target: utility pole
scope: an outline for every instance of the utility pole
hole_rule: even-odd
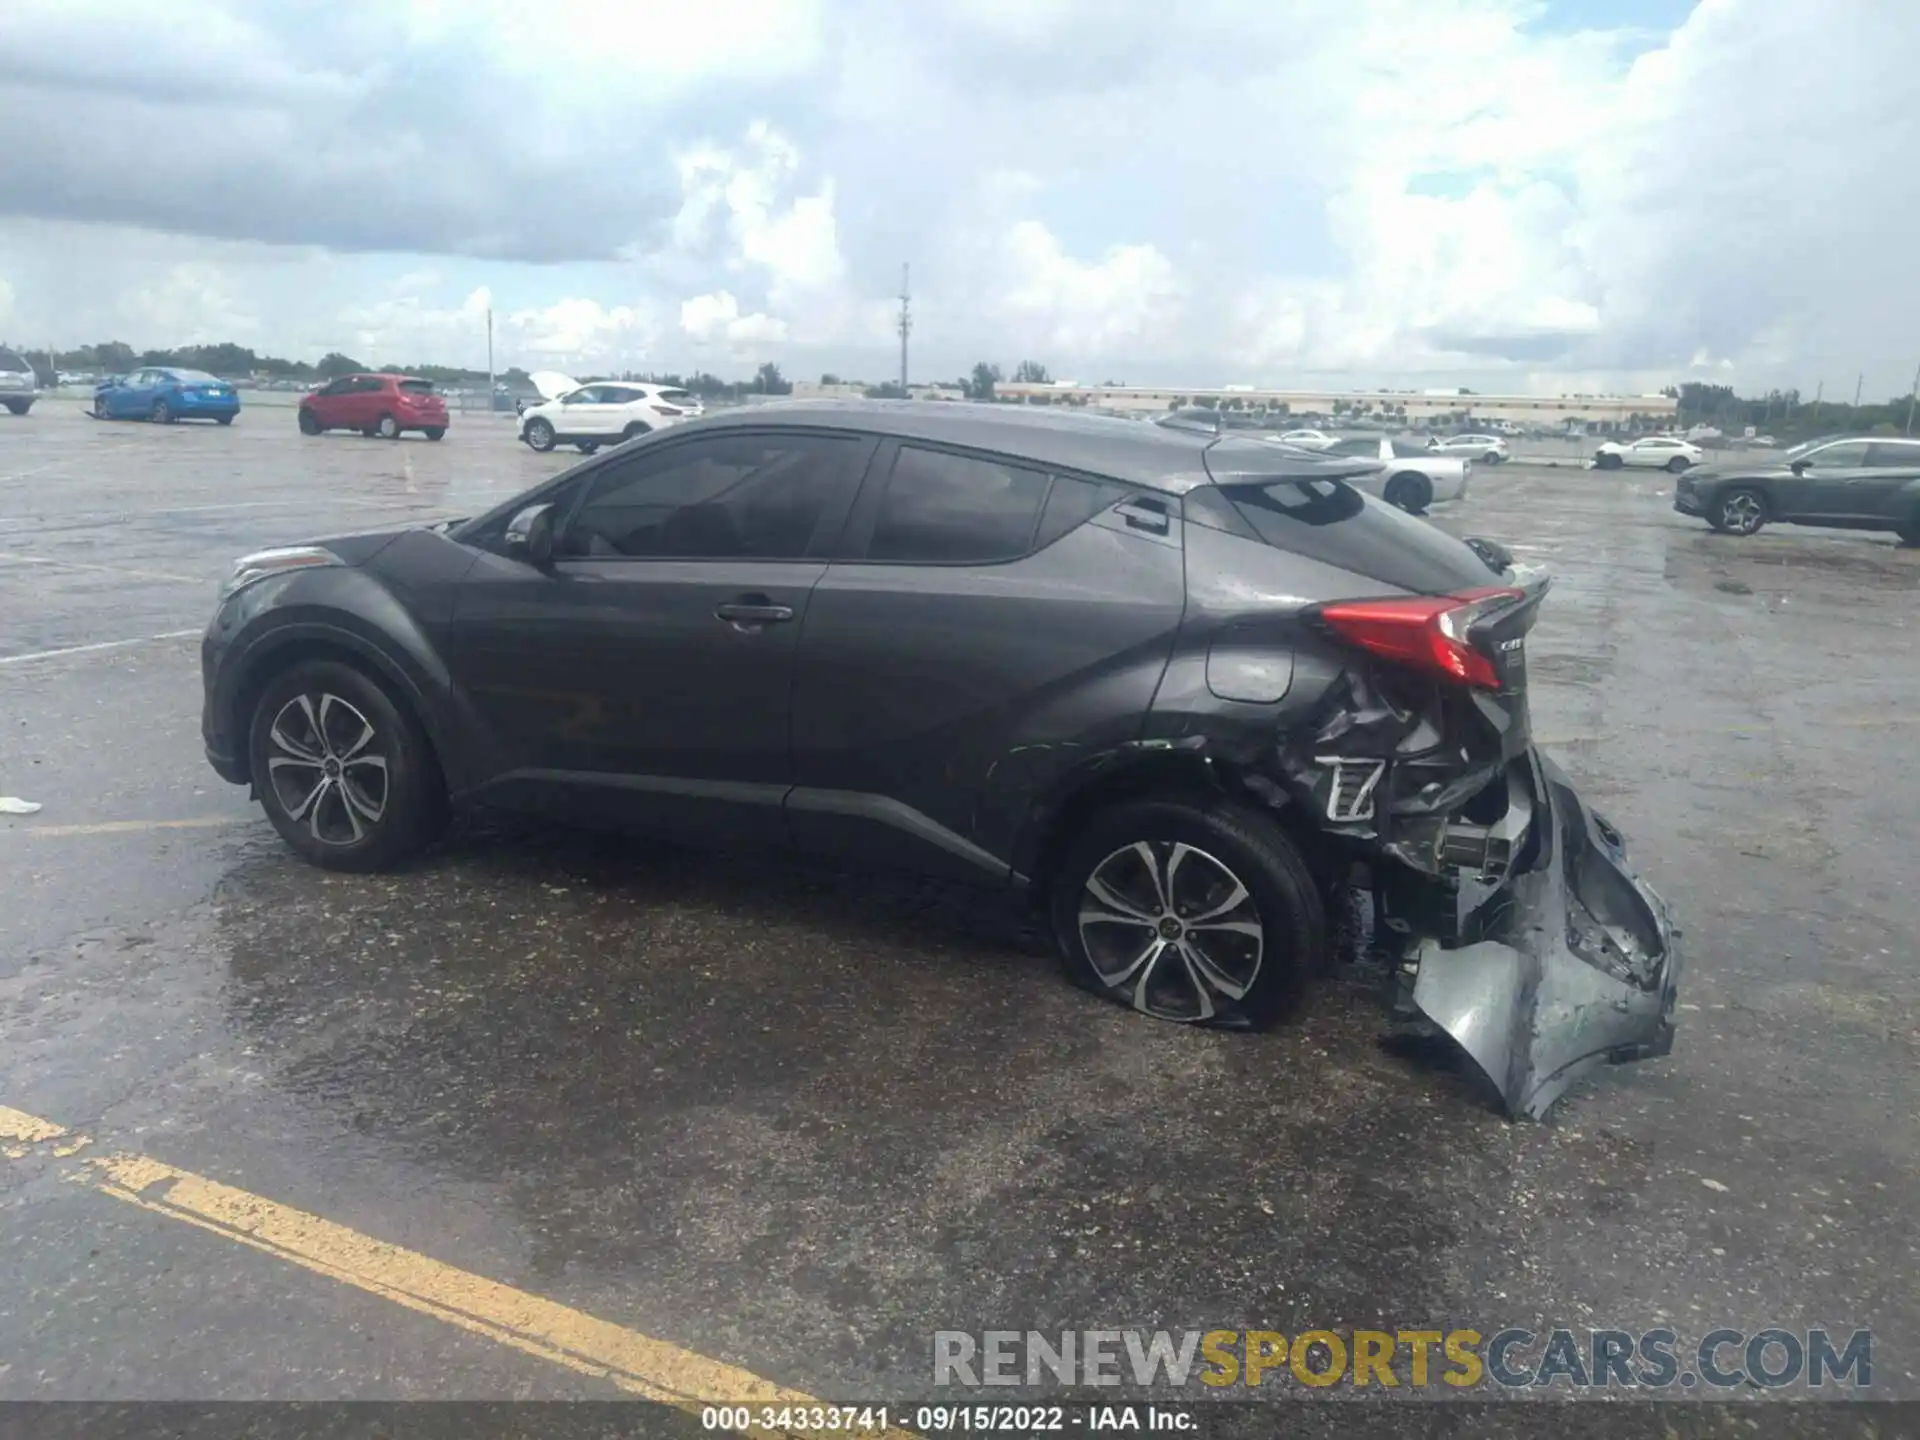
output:
[[[1824,389],[1824,379],[1817,384],[1816,397],[1810,422],[1817,425],[1818,417]]]
[[[904,398],[907,393],[909,371],[908,356],[908,339],[911,328],[909,270],[909,265],[903,262],[898,329],[900,340],[900,371],[899,384]]]
[[[494,365],[493,340],[493,319],[490,305],[486,311],[488,389],[486,403],[487,412],[491,415],[495,409],[495,393],[496,381]]]
[[[1910,395],[1909,412],[1905,428],[1905,433],[1911,436],[1915,414],[1915,397],[1920,394],[1920,367],[1917,366],[1913,384],[1910,388]]]
[[[1859,406],[1861,392],[1864,376],[1862,371],[1857,379],[1853,406],[1857,410]]]

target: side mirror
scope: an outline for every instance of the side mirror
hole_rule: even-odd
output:
[[[551,562],[553,551],[552,505],[544,503],[528,507],[512,517],[503,533],[508,554],[542,568]]]

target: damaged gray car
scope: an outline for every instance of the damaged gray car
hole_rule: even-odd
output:
[[[1621,838],[1531,742],[1525,640],[1550,585],[1486,542],[1461,543],[1355,487],[1379,467],[1217,434],[1021,408],[887,402],[785,402],[699,419],[600,453],[484,516],[294,545],[237,560],[203,644],[205,748],[216,771],[251,790],[292,849],[319,866],[364,871],[402,864],[464,807],[497,806],[607,820],[691,840],[1025,888],[1037,901],[1074,980],[1147,1016],[1251,1029],[1277,1021],[1339,953],[1358,951],[1377,968],[1392,1030],[1448,1036],[1485,1076],[1509,1114],[1539,1116],[1595,1066],[1669,1053],[1680,959],[1666,906],[1628,867]]]

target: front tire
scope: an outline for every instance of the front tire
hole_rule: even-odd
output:
[[[249,757],[254,788],[271,822],[293,850],[308,862],[328,869],[361,872],[390,868],[415,853],[438,834],[444,820],[444,794],[425,735],[378,681],[339,660],[313,660],[297,663],[266,685],[250,719]]]
[[[317,436],[322,434],[326,428],[310,410],[302,409],[298,415],[297,423],[301,434],[309,436]]]
[[[101,420],[108,420],[112,418],[110,405],[106,397],[102,395],[96,395],[93,402],[92,411],[95,418]]]
[[[1624,463],[1620,455],[1610,454],[1603,454],[1596,459],[1596,468],[1603,470],[1617,470],[1622,468]]]
[[[1752,487],[1738,487],[1727,492],[1714,502],[1709,518],[1712,528],[1720,532],[1744,536],[1750,536],[1759,532],[1768,520],[1768,506],[1765,496]]]
[[[1096,993],[1159,1019],[1260,1029],[1283,1017],[1297,998],[1303,977],[1321,967],[1327,946],[1327,922],[1320,894],[1300,854],[1275,821],[1248,805],[1216,795],[1131,802],[1095,813],[1069,845],[1052,887],[1049,906],[1055,937],[1070,979]]]
[[[523,439],[535,452],[546,453],[554,449],[557,442],[557,437],[552,424],[543,418],[537,417],[526,424],[523,433]]]
[[[1393,477],[1386,486],[1383,497],[1388,503],[1416,515],[1423,514],[1432,501],[1432,484],[1425,475],[1413,472],[1404,472]]]

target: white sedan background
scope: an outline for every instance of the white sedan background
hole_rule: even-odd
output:
[[[1678,473],[1705,461],[1705,450],[1675,436],[1646,437],[1624,444],[1612,441],[1603,442],[1596,450],[1593,465],[1599,469],[1633,468],[1656,468]]]

